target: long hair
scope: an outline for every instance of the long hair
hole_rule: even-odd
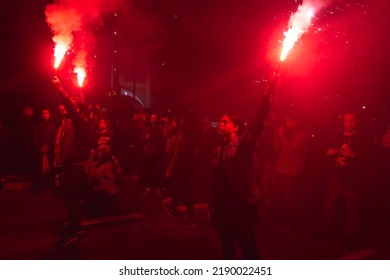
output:
[[[244,131],[245,127],[245,124],[241,116],[237,114],[233,113],[229,113],[225,114],[230,120],[234,125],[238,127],[237,134],[238,135],[240,136]]]

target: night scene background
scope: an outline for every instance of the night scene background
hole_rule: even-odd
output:
[[[33,106],[37,115],[40,109],[51,108],[54,120],[59,121],[57,93],[51,82],[52,75],[57,75],[71,94],[84,94],[88,102],[98,102],[115,127],[120,119],[132,119],[136,108],[144,107],[146,112],[194,112],[200,116],[208,116],[215,126],[224,112],[236,112],[248,120],[255,111],[266,81],[272,76],[279,63],[281,44],[290,16],[303,1],[297,0],[94,0],[59,0],[54,3],[62,3],[84,12],[85,19],[74,34],[72,47],[56,72],[53,67],[53,33],[46,19],[45,10],[54,1],[40,0],[18,0],[3,4],[0,14],[0,120],[7,127],[8,137],[4,154],[8,157],[2,164],[8,170],[0,172],[1,189],[4,182],[19,188],[21,184],[17,158],[13,155],[18,153],[18,123],[26,106]],[[326,176],[324,156],[331,134],[342,127],[341,114],[347,111],[358,112],[360,128],[377,142],[390,126],[390,1],[378,0],[334,0],[316,14],[311,27],[300,39],[280,66],[279,77],[273,96],[272,108],[276,114],[292,111],[297,114],[309,132],[311,140],[307,157],[306,174],[302,198],[306,225],[310,229],[319,218]],[[139,185],[132,173],[125,169],[125,179],[121,191],[121,204],[125,212],[140,212],[145,216],[125,215],[125,221],[134,219],[136,223],[128,225],[105,220],[108,226],[87,228],[81,247],[51,252],[65,209],[55,193],[34,195],[29,192],[0,192],[1,207],[0,240],[0,259],[220,259],[218,240],[207,226],[205,200],[198,210],[202,217],[198,232],[184,230],[161,211],[161,197],[143,197],[144,185]],[[386,153],[377,152],[383,161],[374,166],[366,190],[370,211],[365,213],[366,237],[370,246],[362,252],[373,259],[390,259],[389,214],[388,168],[389,148]],[[322,259],[355,258],[339,239],[336,243],[308,240],[301,243],[289,243],[281,237],[275,237],[264,228],[258,238],[264,258],[273,259]],[[80,48],[86,52],[87,77],[81,89],[77,84],[72,62]],[[126,130],[119,142],[123,144],[131,137]],[[268,224],[270,218],[265,213],[264,222]],[[376,165],[383,168],[375,174]]]
[[[221,112],[234,110],[241,113],[252,112],[258,96],[260,81],[269,77],[275,67],[290,14],[295,11],[299,1],[239,1],[121,1],[120,11],[98,8],[99,16],[92,20],[75,40],[82,40],[88,53],[88,80],[84,90],[90,95],[102,96],[114,88],[111,72],[116,59],[118,60],[119,84],[128,81],[128,88],[133,90],[133,79],[140,83],[149,83],[148,100],[142,100],[150,107],[160,108],[169,105],[190,107],[215,114],[213,118],[218,119]],[[389,43],[388,15],[389,5],[386,1],[336,1],[316,15],[313,25],[296,45],[281,69],[280,87],[277,94],[281,103],[292,104],[310,115],[310,119],[321,119],[342,111],[345,106],[366,107],[367,113],[383,120],[388,117],[389,89],[388,79]],[[49,1],[25,1],[12,3],[2,10],[1,93],[3,97],[3,114],[11,105],[11,112],[23,104],[43,104],[53,102],[49,82],[53,72],[53,50],[52,33],[45,20],[45,8]],[[58,73],[62,80],[74,79],[73,74],[65,60]],[[117,36],[111,35],[114,30],[118,32]],[[114,50],[119,58],[114,57]]]

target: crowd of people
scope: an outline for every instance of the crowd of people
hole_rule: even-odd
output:
[[[190,111],[177,112],[172,109],[149,113],[143,109],[139,109],[128,123],[115,122],[112,127],[110,119],[96,103],[85,105],[83,99],[70,96],[64,89],[59,79],[55,76],[52,81],[57,90],[60,103],[57,109],[60,116],[60,123],[52,121],[53,108],[42,108],[39,118],[35,118],[33,107],[26,107],[19,123],[15,153],[17,161],[16,168],[21,176],[32,180],[32,191],[37,194],[46,189],[58,189],[64,200],[68,210],[68,218],[59,245],[66,245],[80,238],[82,216],[112,215],[118,212],[118,187],[124,174],[135,175],[144,187],[143,196],[156,195],[160,197],[162,206],[169,216],[176,216],[179,205],[184,205],[187,219],[181,222],[183,226],[196,227],[197,223],[194,206],[197,201],[208,202],[210,224],[214,226],[220,236],[223,258],[228,259],[236,258],[236,244],[246,259],[259,259],[260,255],[256,246],[255,229],[262,211],[267,212],[275,232],[288,234],[291,241],[305,238],[302,213],[307,196],[303,187],[308,181],[324,188],[317,235],[322,236],[340,234],[349,240],[357,240],[364,226],[363,211],[367,212],[364,198],[368,193],[378,191],[378,196],[388,196],[389,176],[389,163],[390,135],[389,130],[374,136],[364,132],[359,125],[357,112],[347,111],[340,117],[341,131],[322,140],[327,147],[313,153],[312,135],[296,112],[290,111],[279,114],[272,110],[270,101],[274,84],[268,83],[252,120],[246,123],[236,114],[224,114],[216,128],[212,126],[208,116],[201,117]],[[2,176],[7,175],[7,128],[0,122],[0,147]],[[310,153],[321,155],[319,167],[325,170],[309,174]]]

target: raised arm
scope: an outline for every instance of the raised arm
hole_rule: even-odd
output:
[[[70,97],[63,87],[61,82],[57,76],[55,76],[51,79],[53,84],[56,88],[62,104],[65,108],[69,116],[72,120],[73,121],[79,121],[79,119],[82,119],[75,106],[70,99]]]
[[[88,126],[87,122],[77,110],[76,107],[71,100],[69,95],[64,89],[61,82],[58,77],[54,76],[51,81],[58,91],[58,94],[62,104],[65,108],[67,112],[69,117],[72,121],[75,128],[76,134],[76,135],[80,140],[83,145],[87,145],[88,131]]]
[[[271,96],[276,84],[277,79],[278,75],[274,75],[266,84],[265,88],[258,106],[255,114],[251,120],[248,125],[248,133],[251,140],[255,141],[259,134],[260,135],[264,128],[264,122],[270,110],[271,106]]]

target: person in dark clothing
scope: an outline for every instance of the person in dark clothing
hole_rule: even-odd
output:
[[[32,179],[34,172],[34,159],[33,136],[33,128],[35,123],[34,112],[33,108],[27,105],[24,109],[24,113],[20,120],[17,133],[18,139],[17,160],[18,161],[17,165],[21,176],[27,179]]]
[[[139,111],[135,113],[133,117],[133,121],[131,129],[130,149],[130,153],[129,157],[132,159],[131,166],[131,171],[133,175],[135,175],[136,180],[141,180],[145,178],[144,174],[142,174],[143,170],[141,165],[139,164],[142,160],[143,150],[143,146],[142,135],[145,128],[147,124],[148,119],[148,115],[146,113],[143,109],[139,109]]]
[[[63,196],[68,212],[67,224],[59,241],[59,245],[67,245],[79,239],[81,227],[81,209],[80,205],[81,189],[85,174],[84,171],[88,151],[87,151],[89,127],[87,121],[80,113],[82,106],[80,99],[69,97],[68,93],[63,88],[61,82],[57,77],[53,77],[52,82],[57,89],[60,100],[63,106],[65,117],[60,128],[58,130],[55,144],[54,161],[54,165],[59,171],[59,178]]]
[[[271,82],[267,83],[263,97],[252,120],[244,128],[244,124],[237,115],[227,114],[222,116],[218,127],[218,131],[223,137],[223,141],[219,146],[210,164],[211,170],[211,195],[209,204],[210,218],[211,223],[219,232],[222,248],[223,259],[235,259],[235,246],[238,245],[245,259],[259,259],[260,257],[256,247],[255,236],[255,225],[258,221],[258,210],[257,206],[261,195],[259,186],[256,182],[254,165],[256,142],[264,127],[264,121],[270,109],[270,93],[274,85],[274,78]]]
[[[101,119],[96,121],[97,125],[94,123],[90,124],[89,148],[94,149],[96,150],[99,146],[104,145],[112,146],[112,137],[113,131],[112,133],[111,125],[109,119],[105,118],[101,118]]]
[[[323,231],[331,231],[332,226],[334,226],[336,218],[338,206],[342,200],[344,203],[346,212],[345,219],[343,223],[343,235],[348,238],[355,238],[359,231],[359,223],[360,197],[362,184],[367,174],[367,163],[369,162],[370,146],[369,138],[362,134],[357,128],[357,116],[353,113],[345,113],[343,116],[343,128],[342,133],[337,136],[331,145],[327,150],[326,154],[332,160],[330,180],[326,188],[324,212],[323,217]]]
[[[276,164],[275,195],[275,206],[277,214],[277,220],[278,226],[277,231],[282,232],[290,232],[290,240],[297,240],[302,238],[301,227],[301,214],[300,199],[302,195],[301,180],[300,180],[303,173],[304,165],[306,157],[306,152],[309,140],[309,134],[301,124],[295,113],[289,112],[284,118],[283,123],[279,128],[274,140],[274,147],[279,152]]]
[[[97,150],[97,161],[94,161],[95,157],[95,150],[91,150],[87,163],[86,169],[92,189],[90,191],[87,195],[87,199],[88,205],[87,209],[90,216],[96,217],[110,215],[114,214],[118,212],[118,187],[115,178],[115,174],[122,171],[119,162],[112,155],[111,148],[107,145],[100,145]]]
[[[52,122],[49,109],[43,109],[41,112],[41,121],[37,122],[34,126],[33,131],[33,140],[34,146],[35,162],[38,167],[35,171],[33,187],[33,191],[36,192],[41,188],[43,184],[47,184],[48,187],[53,187],[54,181],[53,165],[54,155],[54,147],[57,129],[56,125]]]
[[[166,176],[166,172],[172,159],[173,158],[177,140],[178,130],[177,117],[175,113],[171,110],[167,110],[162,113],[160,117],[160,123],[162,127],[163,141],[164,148],[163,163],[163,172]],[[164,176],[163,178],[161,195],[165,195],[165,191],[169,196],[164,199],[162,203],[163,207],[171,217],[174,214],[171,207],[170,208],[171,202],[171,197],[169,197],[171,186],[171,180]]]
[[[142,161],[144,170],[145,178],[145,182],[147,187],[143,195],[147,195],[154,191],[159,194],[162,191],[159,189],[162,185],[163,172],[164,172],[163,168],[164,150],[165,149],[162,128],[160,124],[158,115],[155,113],[151,113],[148,125],[144,129],[142,134],[143,148],[143,152]]]
[[[164,200],[163,207],[170,209],[174,212],[179,203],[181,202],[185,205],[188,220],[182,222],[183,227],[184,226],[192,227],[198,225],[195,219],[194,206],[194,187],[191,181],[193,170],[194,172],[195,156],[199,135],[194,118],[189,112],[188,114],[181,116],[176,135],[176,140],[173,147],[173,153],[166,170],[165,177],[170,179],[171,184],[170,195],[168,199]]]
[[[199,134],[199,140],[197,146],[196,157],[199,166],[203,166],[208,164],[212,158],[215,151],[219,144],[221,139],[221,135],[219,135],[217,129],[212,127],[209,117],[206,116],[201,119],[201,126]]]
[[[197,202],[206,202],[207,200],[208,189],[209,175],[209,163],[212,158],[215,151],[219,144],[221,137],[218,133],[217,129],[211,126],[211,123],[209,117],[205,116],[201,120],[200,126],[201,126],[195,151],[195,157],[194,168],[191,180],[192,184],[196,187],[195,198]]]

